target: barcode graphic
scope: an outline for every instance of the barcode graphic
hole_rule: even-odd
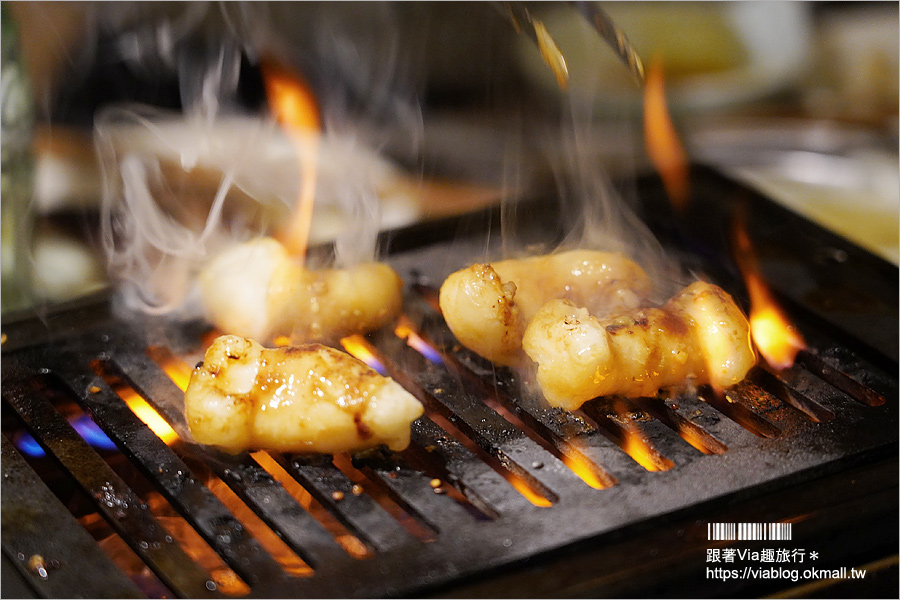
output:
[[[788,541],[792,539],[792,523],[708,523],[708,540],[713,541],[753,541],[757,540],[782,541]]]

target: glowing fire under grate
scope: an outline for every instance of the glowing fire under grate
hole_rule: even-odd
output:
[[[231,456],[188,445],[179,405],[186,373],[208,339],[190,330],[167,353],[144,345],[141,332],[117,321],[71,341],[14,352],[4,349],[4,399],[28,431],[58,460],[101,517],[166,590],[192,597],[226,594],[344,596],[363,584],[371,595],[407,593],[515,561],[721,495],[769,482],[769,473],[755,467],[762,456],[777,463],[782,457],[761,444],[796,439],[816,445],[861,452],[896,442],[896,401],[896,379],[860,354],[835,343],[814,319],[799,319],[809,349],[799,351],[795,365],[782,371],[762,365],[744,384],[722,394],[707,389],[669,399],[600,399],[576,414],[552,410],[519,389],[512,374],[489,366],[458,347],[429,300],[434,288],[413,285],[402,326],[354,340],[377,364],[424,401],[428,414],[413,424],[411,448],[403,453],[376,452],[356,457],[310,457],[258,454]],[[56,406],[63,400],[75,404],[103,430],[141,477],[119,475],[122,465],[91,449]],[[221,563],[220,573],[193,555],[135,484],[143,479]],[[781,476],[833,460],[837,455],[786,454],[776,470]],[[42,585],[53,586],[75,564],[64,557],[44,557],[50,573]],[[170,437],[140,414],[130,396],[142,398],[177,437]],[[695,471],[714,472],[722,455],[728,455],[729,477],[698,480]],[[627,500],[634,493],[654,498],[654,508],[645,510]],[[16,451],[4,444],[4,469],[14,469]],[[84,557],[101,572],[112,570],[103,556]],[[34,500],[47,495],[39,481],[27,489]],[[674,489],[697,489],[694,496],[670,493]],[[868,431],[864,440],[857,435],[861,423]],[[229,588],[228,573],[240,584]]]

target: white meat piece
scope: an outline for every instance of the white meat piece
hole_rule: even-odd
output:
[[[391,378],[382,376],[362,362],[344,352],[319,344],[268,349],[253,341],[232,335],[217,338],[206,353],[203,362],[195,368],[185,394],[185,416],[193,438],[197,443],[215,446],[230,452],[261,449],[280,452],[319,453],[355,452],[384,444],[398,452],[409,445],[411,423],[424,413],[421,403]]]
[[[728,294],[714,284],[694,282],[660,308],[644,308],[601,319],[566,300],[554,300],[543,306],[524,332],[523,345],[525,351],[537,364],[537,382],[550,405],[575,410],[587,401],[599,396],[618,395],[629,397],[654,396],[663,388],[677,388],[708,383],[720,390],[740,382],[756,362],[747,319]]]
[[[595,315],[637,307],[653,290],[650,278],[639,265],[620,254],[588,250],[575,250],[559,253],[473,265],[455,272],[447,277],[440,290],[439,302],[445,321],[460,343],[486,359],[501,365],[518,365],[525,359],[521,347],[522,336],[528,323],[546,302],[553,299],[568,299],[580,306],[588,307]]]
[[[296,342],[333,342],[347,335],[371,331],[388,323],[398,315],[402,307],[402,280],[390,266],[377,262],[365,263],[345,269],[309,269],[297,263],[277,240],[266,237],[239,244],[218,255],[201,271],[198,281],[206,316],[220,331],[267,342],[278,336],[286,336]]]

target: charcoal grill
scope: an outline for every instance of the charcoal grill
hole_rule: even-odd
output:
[[[411,448],[400,454],[380,450],[348,459],[272,455],[282,469],[308,491],[328,517],[366,546],[364,557],[346,551],[324,519],[305,509],[253,454],[231,456],[184,444],[167,445],[136,416],[117,392],[115,381],[124,381],[179,430],[185,426],[177,405],[183,393],[147,351],[161,345],[176,356],[202,356],[205,325],[113,316],[108,297],[94,298],[3,323],[3,594],[45,597],[221,596],[210,574],[176,541],[142,496],[148,487],[160,495],[247,586],[241,595],[258,597],[499,596],[695,596],[858,594],[897,597],[897,268],[822,229],[713,170],[693,169],[693,199],[686,216],[673,218],[658,180],[649,176],[620,192],[639,199],[639,211],[664,245],[690,267],[709,275],[743,303],[744,293],[728,250],[730,221],[737,205],[748,207],[748,229],[759,250],[763,272],[810,346],[792,368],[780,372],[760,366],[724,399],[704,390],[671,399],[597,399],[577,414],[547,408],[509,372],[492,367],[457,346],[433,306],[433,292],[445,275],[468,260],[483,259],[486,235],[498,242],[499,212],[494,210],[421,224],[385,235],[386,255],[408,282],[406,314],[440,353],[440,361],[422,355],[390,330],[367,336],[390,373],[427,405],[427,414],[413,424]],[[729,547],[798,549],[819,552],[819,562],[788,565],[797,568],[869,567],[869,577],[863,581],[717,580],[706,576],[708,549]],[[311,569],[303,576],[289,573],[206,484],[215,475]],[[156,578],[157,587],[146,587],[124,573],[76,517],[97,512]],[[792,523],[793,540],[710,541],[710,523]],[[60,410],[72,404],[91,416],[119,448],[115,454],[93,448],[78,435]],[[520,227],[546,239],[548,224],[556,222],[554,203],[536,199],[519,205]],[[17,430],[28,431],[48,453],[47,459],[25,459],[12,442]],[[644,446],[643,465],[625,451],[631,438]],[[568,465],[582,463],[597,487],[592,487]]]

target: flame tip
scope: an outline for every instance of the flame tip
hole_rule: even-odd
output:
[[[656,54],[651,61],[644,80],[644,126],[645,142],[649,158],[661,177],[672,207],[679,211],[686,209],[690,194],[689,167],[688,156],[672,121],[667,104],[662,59]]]
[[[315,194],[317,173],[318,136],[322,128],[321,115],[311,87],[301,76],[270,55],[265,55],[260,59],[267,99],[274,116],[290,137],[296,152],[300,169],[300,188],[294,209],[285,226],[275,235],[290,253],[301,259],[305,257],[307,248]]]
[[[738,266],[743,276],[750,301],[749,323],[752,341],[759,353],[769,365],[779,370],[783,370],[792,366],[799,351],[806,349],[807,345],[802,335],[779,305],[763,277],[757,261],[754,247],[745,224],[746,213],[741,209],[736,215],[733,231],[734,251]]]

